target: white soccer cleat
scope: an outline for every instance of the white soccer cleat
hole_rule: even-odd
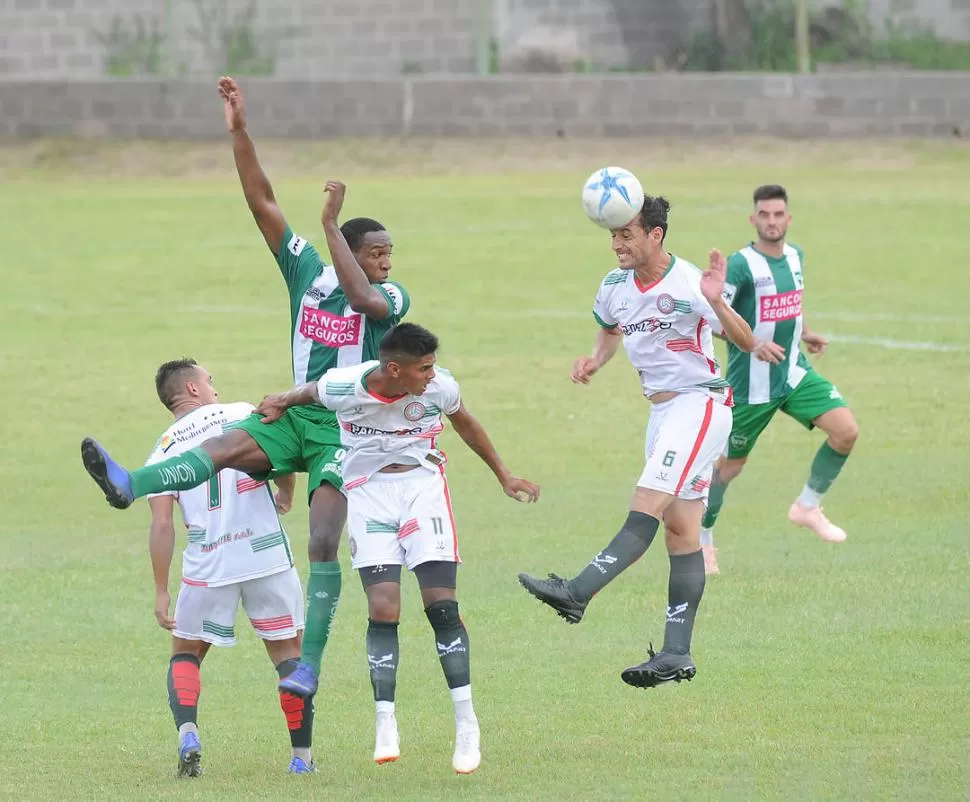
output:
[[[822,511],[822,507],[806,507],[796,500],[790,508],[788,515],[789,520],[797,526],[810,528],[821,538],[829,542],[841,542],[846,540],[847,536],[845,531],[828,520]]]
[[[456,745],[453,760],[454,771],[459,774],[469,774],[475,771],[479,766],[481,761],[480,744],[480,732],[478,723],[476,719],[460,718],[456,723]]]
[[[379,712],[376,719],[376,735],[374,755],[374,760],[378,765],[399,760],[400,753],[399,737],[395,713],[391,712]]]
[[[702,550],[704,559],[705,575],[718,575],[720,571],[717,561],[717,549],[712,545],[702,545]]]

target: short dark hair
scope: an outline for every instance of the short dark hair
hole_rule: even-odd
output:
[[[343,235],[346,240],[351,251],[355,253],[360,249],[364,236],[368,233],[387,230],[380,222],[370,218],[361,217],[351,219],[343,223],[340,228]]]
[[[644,230],[648,233],[655,228],[661,228],[665,239],[668,227],[668,223],[667,216],[671,207],[668,200],[660,196],[655,197],[649,196],[645,196],[644,201],[639,214],[639,219]]]
[[[177,396],[183,387],[186,372],[199,367],[195,359],[184,357],[183,358],[166,362],[160,366],[156,372],[155,383],[157,394],[162,404],[171,411]]]
[[[422,326],[412,323],[400,323],[389,330],[382,338],[379,344],[379,351],[382,363],[386,365],[387,361],[404,362],[416,361],[437,351],[439,344],[438,338],[431,332]]]
[[[753,196],[753,201],[755,205],[759,202],[768,200],[781,199],[787,204],[788,202],[788,195],[786,190],[783,186],[775,184],[768,184],[757,187],[754,191]]]

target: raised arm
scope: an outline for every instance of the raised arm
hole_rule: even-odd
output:
[[[294,406],[306,406],[321,403],[318,386],[318,382],[310,382],[293,388],[289,391],[267,395],[256,408],[255,413],[261,415],[263,423],[271,423],[281,418],[287,409]]]
[[[257,158],[254,145],[246,129],[245,103],[242,93],[234,79],[230,77],[224,77],[219,79],[218,90],[223,100],[226,120],[232,141],[235,164],[247,203],[267,244],[274,255],[278,255],[287,224],[275,198],[272,187]]]
[[[341,181],[329,180],[324,188],[327,196],[322,213],[321,220],[334,268],[337,274],[339,283],[344,292],[353,311],[376,320],[383,320],[392,312],[386,296],[372,284],[357,261],[340,229],[338,220],[347,189]]]
[[[155,615],[160,626],[168,630],[173,630],[175,622],[169,613],[171,602],[168,590],[170,568],[174,551],[175,535],[173,519],[174,497],[169,494],[150,498],[148,502],[152,517],[149,536],[149,551],[153,570],[156,594]]]
[[[540,490],[539,486],[527,480],[513,476],[500,457],[481,423],[468,411],[462,402],[454,413],[447,415],[455,430],[468,447],[478,455],[494,473],[506,495],[518,501],[531,503],[536,501],[539,497]]]
[[[732,309],[723,296],[726,277],[726,260],[723,254],[715,249],[710,252],[708,269],[701,278],[700,283],[701,292],[724,329],[724,336],[740,349],[747,352],[754,351],[758,343],[748,323]]]

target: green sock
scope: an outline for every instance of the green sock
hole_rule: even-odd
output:
[[[155,464],[137,469],[130,472],[132,490],[136,498],[158,492],[189,490],[205,482],[217,473],[211,458],[202,448],[197,448]]]
[[[307,608],[305,628],[302,645],[301,661],[312,666],[319,676],[324,651],[338,604],[341,588],[341,571],[339,562],[311,562],[307,591]]]
[[[722,507],[725,493],[727,488],[727,484],[717,481],[715,476],[715,480],[711,485],[707,502],[707,506],[702,521],[702,527],[706,529],[710,529],[714,527]]]
[[[839,474],[849,455],[837,452],[825,441],[820,447],[811,465],[807,487],[819,494],[825,494]]]

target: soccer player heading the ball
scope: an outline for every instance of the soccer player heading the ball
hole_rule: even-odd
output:
[[[392,240],[382,224],[369,218],[356,218],[337,225],[346,190],[341,182],[329,181],[322,221],[333,265],[326,265],[314,247],[292,231],[282,213],[247,132],[244,98],[237,84],[230,78],[221,78],[218,85],[232,142],[236,167],[248,206],[281,272],[288,291],[291,323],[292,367],[295,385],[318,379],[329,367],[354,365],[376,357],[379,338],[408,312],[411,300],[402,285],[390,281]],[[128,474],[94,439],[82,442],[82,458],[87,471],[101,487],[111,505],[123,509],[145,494],[170,490],[186,490],[203,483],[225,467],[243,471],[258,479],[294,472],[308,473],[310,578],[307,584],[307,622],[299,667],[280,683],[280,688],[309,697],[316,692],[322,657],[340,596],[341,582],[338,548],[346,516],[346,499],[341,492],[340,463],[343,454],[336,420],[332,412],[320,407],[294,410],[270,426],[261,424],[258,417],[245,418],[224,434],[187,453]]]
[[[457,534],[444,467],[446,458],[436,445],[447,416],[462,440],[490,467],[508,497],[530,503],[539,498],[538,485],[512,475],[497,453],[485,429],[463,404],[458,384],[448,371],[436,365],[437,337],[418,325],[402,322],[380,340],[379,360],[327,371],[320,380],[265,398],[256,410],[270,423],[298,408],[320,404],[336,413],[348,453],[343,462],[344,488],[348,496],[348,527],[353,568],[358,571],[368,599],[367,652],[376,707],[376,738],[374,761],[381,763],[397,760],[400,754],[395,708],[396,675],[399,658],[398,635],[401,601],[401,565],[405,565],[417,576],[426,615],[432,627],[439,659],[454,703],[457,736],[452,766],[457,773],[472,773],[480,764],[479,728],[471,700],[468,635],[459,613],[455,590],[459,557]]]
[[[704,561],[699,542],[700,524],[714,463],[724,450],[731,427],[732,388],[721,376],[714,355],[712,333],[722,333],[741,350],[752,351],[757,344],[749,326],[723,299],[726,263],[720,251],[710,251],[708,270],[702,276],[695,266],[664,250],[669,204],[664,198],[647,196],[638,215],[625,226],[611,231],[612,247],[620,265],[603,279],[592,311],[599,328],[591,356],[578,358],[572,370],[572,381],[584,385],[612,358],[622,341],[652,406],[646,434],[645,467],[636,485],[627,519],[612,541],[575,577],[539,579],[520,573],[519,579],[525,589],[571,623],[579,623],[591,598],[645,553],[663,521],[670,566],[665,636],[662,651],[655,653],[650,645],[648,661],[621,672],[624,683],[648,688],[672,680],[692,679],[696,671],[690,652],[693,624],[705,585]]]

